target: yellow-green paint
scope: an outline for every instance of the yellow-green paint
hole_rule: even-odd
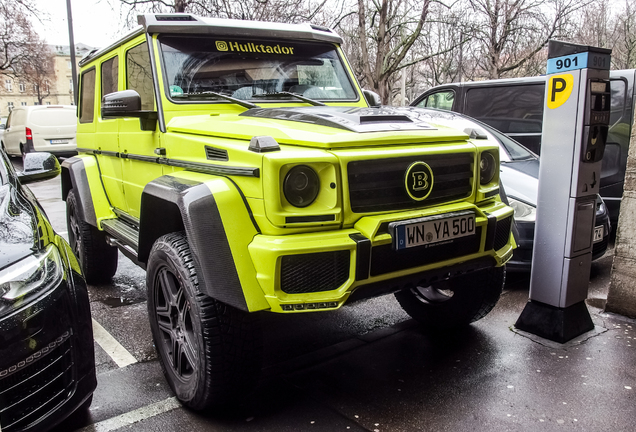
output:
[[[99,167],[95,156],[91,155],[83,155],[81,154],[76,157],[82,159],[88,184],[90,191],[98,227],[101,227],[101,221],[104,219],[110,219],[116,217],[116,215],[113,211],[101,183]]]
[[[209,188],[213,196],[223,223],[223,228],[227,238],[249,311],[268,309],[268,303],[264,300],[263,292],[256,279],[256,271],[249,255],[248,247],[253,240],[257,233],[242,199],[235,186],[227,178],[185,171],[172,174],[173,177],[204,183]],[[217,269],[222,272],[225,269]]]
[[[147,183],[165,174],[205,184],[214,195],[249,311],[267,310],[283,312],[282,305],[317,302],[336,302],[339,308],[356,289],[364,289],[366,285],[452,265],[490,255],[500,267],[511,257],[514,246],[512,235],[507,245],[497,251],[484,251],[486,235],[487,215],[493,215],[499,220],[512,216],[512,209],[501,202],[498,193],[498,173],[489,184],[479,185],[479,159],[482,151],[494,152],[498,163],[498,146],[487,140],[470,140],[463,132],[441,126],[430,129],[358,133],[343,129],[286,120],[240,116],[246,108],[222,100],[209,103],[174,103],[167,97],[156,33],[151,37],[151,48],[159,66],[156,71],[167,132],[139,130],[139,120],[134,118],[102,119],[99,115],[101,92],[101,64],[115,55],[119,58],[119,90],[126,89],[126,51],[147,40],[143,33],[83,66],[82,72],[94,66],[97,71],[95,97],[95,122],[78,126],[78,147],[156,158],[155,149],[164,149],[166,158],[180,161],[258,170],[258,176],[223,176],[201,173],[157,163],[100,155],[80,154],[84,163],[98,222],[116,216],[111,206],[139,219],[141,193]],[[465,153],[472,155],[473,189],[468,197],[440,205],[427,205],[425,199],[417,210],[381,212],[358,214],[352,212],[347,184],[347,164],[353,161],[384,159],[409,156],[447,155]],[[473,210],[476,215],[476,225],[482,227],[481,247],[479,252],[366,279],[355,282],[356,245],[349,235],[360,233],[370,239],[374,247],[392,242],[390,234],[379,231],[380,226],[389,222],[449,213],[461,210]],[[350,253],[349,279],[340,287],[331,291],[303,294],[286,294],[280,290],[280,265],[282,256],[344,250]],[[305,208],[292,207],[286,200],[282,189],[285,176],[292,166],[309,165],[318,173],[321,187],[316,201]],[[257,153],[247,150],[252,136],[272,136],[280,144],[280,152]],[[359,101],[327,104],[331,106],[367,107],[357,80],[352,79]],[[328,216],[334,220],[322,222],[288,223],[289,216]],[[227,151],[228,161],[206,159],[206,146]],[[264,108],[287,107],[308,107],[304,102],[262,102],[257,103]],[[341,50],[337,46],[349,75],[354,76]],[[252,223],[250,212],[260,230],[260,234]],[[200,257],[204,266],[206,257]]]

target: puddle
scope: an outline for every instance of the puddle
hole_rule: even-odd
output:
[[[107,297],[99,301],[112,308],[140,303],[146,301],[143,299],[131,299],[123,297]]]

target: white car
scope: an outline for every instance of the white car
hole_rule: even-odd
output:
[[[39,105],[37,106],[23,106],[14,108],[8,118],[2,139],[2,146],[8,155],[19,156],[34,151],[51,153],[57,156],[70,156],[76,154],[76,130],[77,124],[76,107],[68,105]]]

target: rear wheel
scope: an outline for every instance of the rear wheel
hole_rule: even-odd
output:
[[[184,233],[172,233],[159,238],[155,243],[150,253],[147,270],[148,308],[153,339],[167,380],[180,401],[195,410],[231,405],[246,395],[257,382],[261,364],[261,335],[253,314],[233,308],[208,296],[201,291],[188,242]]]
[[[417,287],[401,291],[395,294],[398,301],[406,312],[426,328],[434,330],[444,330],[461,328],[486,316],[496,304],[501,294],[505,279],[505,267],[482,270],[454,278],[425,287]]]
[[[117,268],[118,252],[117,248],[109,245],[106,240],[106,236],[104,232],[85,222],[81,217],[79,211],[79,202],[74,189],[71,189],[66,200],[67,210],[67,223],[69,242],[80,264],[84,276],[87,282],[91,284],[97,284],[108,282],[116,272]]]

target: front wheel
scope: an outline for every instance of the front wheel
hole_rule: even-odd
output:
[[[253,314],[239,310],[209,297],[201,291],[189,245],[184,233],[172,233],[159,238],[154,244],[149,256],[147,272],[148,308],[153,338],[167,381],[180,401],[194,410],[231,405],[246,395],[256,385],[261,365],[261,334]]]
[[[461,328],[486,316],[496,304],[501,294],[505,280],[505,266],[473,272],[425,287],[417,287],[403,290],[394,295],[404,310],[424,327],[431,330],[447,330]]]

